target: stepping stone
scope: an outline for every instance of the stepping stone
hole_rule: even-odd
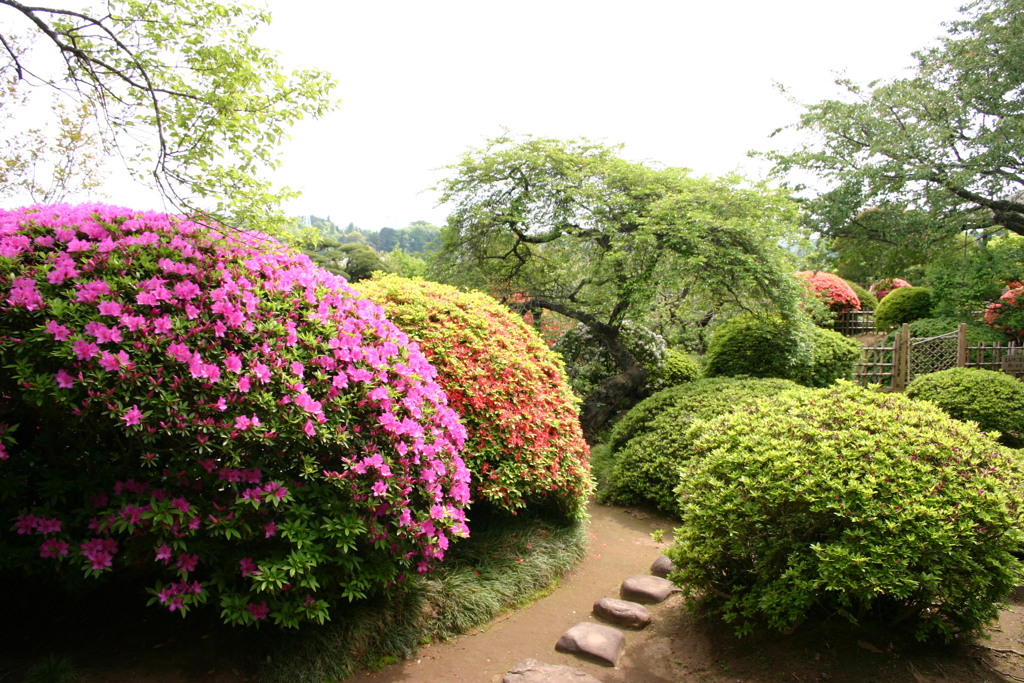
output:
[[[635,629],[644,629],[652,622],[651,614],[647,608],[637,603],[611,598],[601,598],[594,603],[593,614],[603,620],[617,625]]]
[[[625,638],[622,632],[609,626],[588,622],[580,622],[573,626],[560,637],[555,646],[556,650],[567,653],[587,656],[614,667],[617,663],[625,644]]]
[[[620,588],[621,599],[644,603],[660,603],[669,597],[672,593],[679,592],[680,589],[667,579],[649,575],[633,575],[624,580]]]
[[[529,658],[521,661],[506,673],[502,679],[502,683],[601,683],[598,679],[583,671],[566,666],[548,664]]]
[[[658,577],[666,578],[670,572],[674,571],[675,567],[671,560],[666,555],[660,555],[653,563],[650,569],[651,574]]]

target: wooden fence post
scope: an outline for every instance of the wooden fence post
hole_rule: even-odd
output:
[[[966,367],[967,357],[966,331],[967,327],[966,323],[960,323],[958,327],[957,346],[957,367]]]
[[[910,337],[909,324],[904,323],[896,336],[899,351],[898,356],[898,364],[896,382],[896,389],[901,391],[905,389],[909,380],[910,354]],[[894,349],[894,356],[898,355]]]

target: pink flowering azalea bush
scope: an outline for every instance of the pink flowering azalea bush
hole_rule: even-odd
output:
[[[37,571],[94,576],[117,571],[154,573],[151,602],[182,613],[201,603],[216,604],[228,624],[323,622],[339,599],[357,599],[402,580],[405,573],[425,572],[443,557],[451,539],[467,534],[464,509],[469,499],[469,474],[459,454],[466,434],[426,359],[375,305],[354,293],[345,282],[259,233],[217,232],[178,217],[99,205],[55,205],[0,212],[0,534],[0,571]]]
[[[987,324],[1019,342],[1024,342],[1024,286],[1017,286],[1004,292],[999,301],[989,304],[986,310],[984,319]],[[1010,283],[1019,285],[1021,283]]]
[[[800,271],[795,273],[796,277],[804,282],[807,289],[817,297],[837,316],[852,310],[861,310],[861,303],[857,294],[846,281],[837,275],[821,271]]]
[[[875,295],[880,302],[887,294],[896,289],[913,286],[909,282],[898,278],[884,278],[871,284],[869,288],[869,292]]]
[[[459,412],[468,431],[464,455],[472,476],[474,513],[479,503],[512,513],[524,507],[545,507],[569,518],[582,518],[592,486],[589,467],[589,449],[583,438],[576,403],[558,358],[535,331],[494,299],[482,293],[465,292],[436,283],[379,274],[358,284],[360,292],[383,307],[391,319],[417,341],[438,372],[438,383],[447,391],[452,407]]]

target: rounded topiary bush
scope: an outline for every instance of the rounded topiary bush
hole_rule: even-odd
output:
[[[437,370],[437,381],[448,393],[450,404],[461,415],[468,434],[463,455],[473,476],[474,501],[483,501],[511,513],[527,505],[546,505],[576,519],[583,515],[591,487],[588,463],[588,448],[582,436],[576,404],[556,355],[530,327],[491,297],[480,293],[467,293],[438,283],[379,275],[358,285],[363,294],[383,307],[391,319],[414,339]]]
[[[912,285],[905,280],[898,278],[884,278],[869,285],[869,292],[874,295],[877,301],[880,301],[893,291],[900,288],[911,287]]]
[[[860,310],[869,311],[873,311],[877,308],[878,299],[867,289],[855,282],[848,280],[844,280],[848,286],[852,289],[857,296],[860,304]]]
[[[906,393],[908,397],[930,401],[954,418],[961,420],[976,422],[982,430],[1001,433],[1007,445],[1015,447],[1024,446],[1024,383],[1007,374],[990,370],[959,367],[916,376],[907,386]]]
[[[810,364],[791,377],[795,381],[806,386],[817,387],[827,386],[839,380],[851,379],[856,361],[862,356],[862,347],[858,342],[832,330],[817,328],[811,328],[812,355]]]
[[[849,378],[862,349],[858,343],[831,330],[827,330],[808,323],[787,322],[775,317],[745,314],[732,318],[718,327],[711,338],[705,358],[704,374],[709,377],[728,376],[775,377],[789,379],[808,386],[826,386],[837,380]]]
[[[861,303],[857,294],[846,281],[837,275],[821,271],[800,271],[794,274],[798,279],[802,280],[807,288],[812,292],[835,314],[841,314],[851,310],[861,310]]]
[[[587,326],[579,324],[562,333],[552,347],[562,357],[570,385],[577,396],[584,397],[591,393],[601,381],[620,372],[614,360],[603,344],[592,334]],[[658,388],[659,379],[668,351],[664,337],[646,327],[631,321],[625,321],[620,328],[621,338],[626,347],[646,370],[650,379],[649,388]]]
[[[1024,287],[1019,287],[1009,289],[1002,294],[999,301],[989,304],[985,312],[985,323],[1017,341],[1024,341]]]
[[[802,389],[757,402],[691,428],[691,457],[679,480],[679,503],[683,522],[668,553],[677,569],[671,576],[689,598],[732,623],[742,635],[761,623],[782,631],[791,630],[812,614],[839,614],[855,624],[866,621],[911,626],[918,637],[972,635],[997,616],[999,607],[1021,577],[1020,562],[1010,553],[1019,547],[1020,487],[1012,461],[998,444],[971,425],[954,420],[934,406],[896,394],[874,393],[845,382],[824,390]]]
[[[704,379],[660,391],[637,404],[612,429],[609,439],[613,463],[607,481],[603,483],[601,497],[603,501],[626,505],[651,505],[670,515],[678,515],[674,489],[678,482],[678,470],[691,456],[686,428],[692,421],[709,419],[733,410],[747,401],[777,394],[799,386],[786,379],[720,377]]]
[[[332,603],[381,591],[410,572],[424,572],[443,557],[451,538],[467,534],[464,511],[469,499],[469,474],[459,454],[465,433],[425,358],[373,303],[359,297],[343,281],[261,234],[213,230],[177,217],[99,205],[55,205],[0,212],[0,497],[0,573],[26,571],[91,577],[112,572],[155,575],[154,602],[183,613],[199,603],[214,603],[228,623],[252,623],[269,618],[284,625],[326,620]]]
[[[689,354],[682,350],[670,349],[667,354],[660,373],[660,380],[664,386],[669,387],[694,381],[700,376],[700,366]]]
[[[892,291],[880,300],[875,312],[875,320],[876,328],[883,331],[923,318],[929,317],[932,309],[932,298],[930,290],[924,287],[902,287]]]

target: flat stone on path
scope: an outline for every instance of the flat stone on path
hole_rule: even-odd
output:
[[[655,576],[664,578],[668,576],[669,573],[675,570],[674,564],[672,562],[666,555],[660,555],[653,563],[650,569],[650,573]]]
[[[644,603],[659,603],[668,598],[671,594],[680,590],[670,581],[664,578],[648,575],[632,575],[623,581],[620,588],[621,599]]]
[[[517,663],[502,679],[502,683],[600,683],[598,679],[578,669],[574,669],[568,666],[547,664],[531,658],[527,658]]]
[[[605,621],[629,628],[640,629],[646,628],[652,621],[651,612],[645,607],[637,603],[613,598],[601,598],[594,603],[593,614]]]
[[[609,626],[588,622],[579,622],[567,631],[560,637],[555,646],[556,650],[573,654],[588,656],[615,667],[625,645],[625,638],[622,632]]]

